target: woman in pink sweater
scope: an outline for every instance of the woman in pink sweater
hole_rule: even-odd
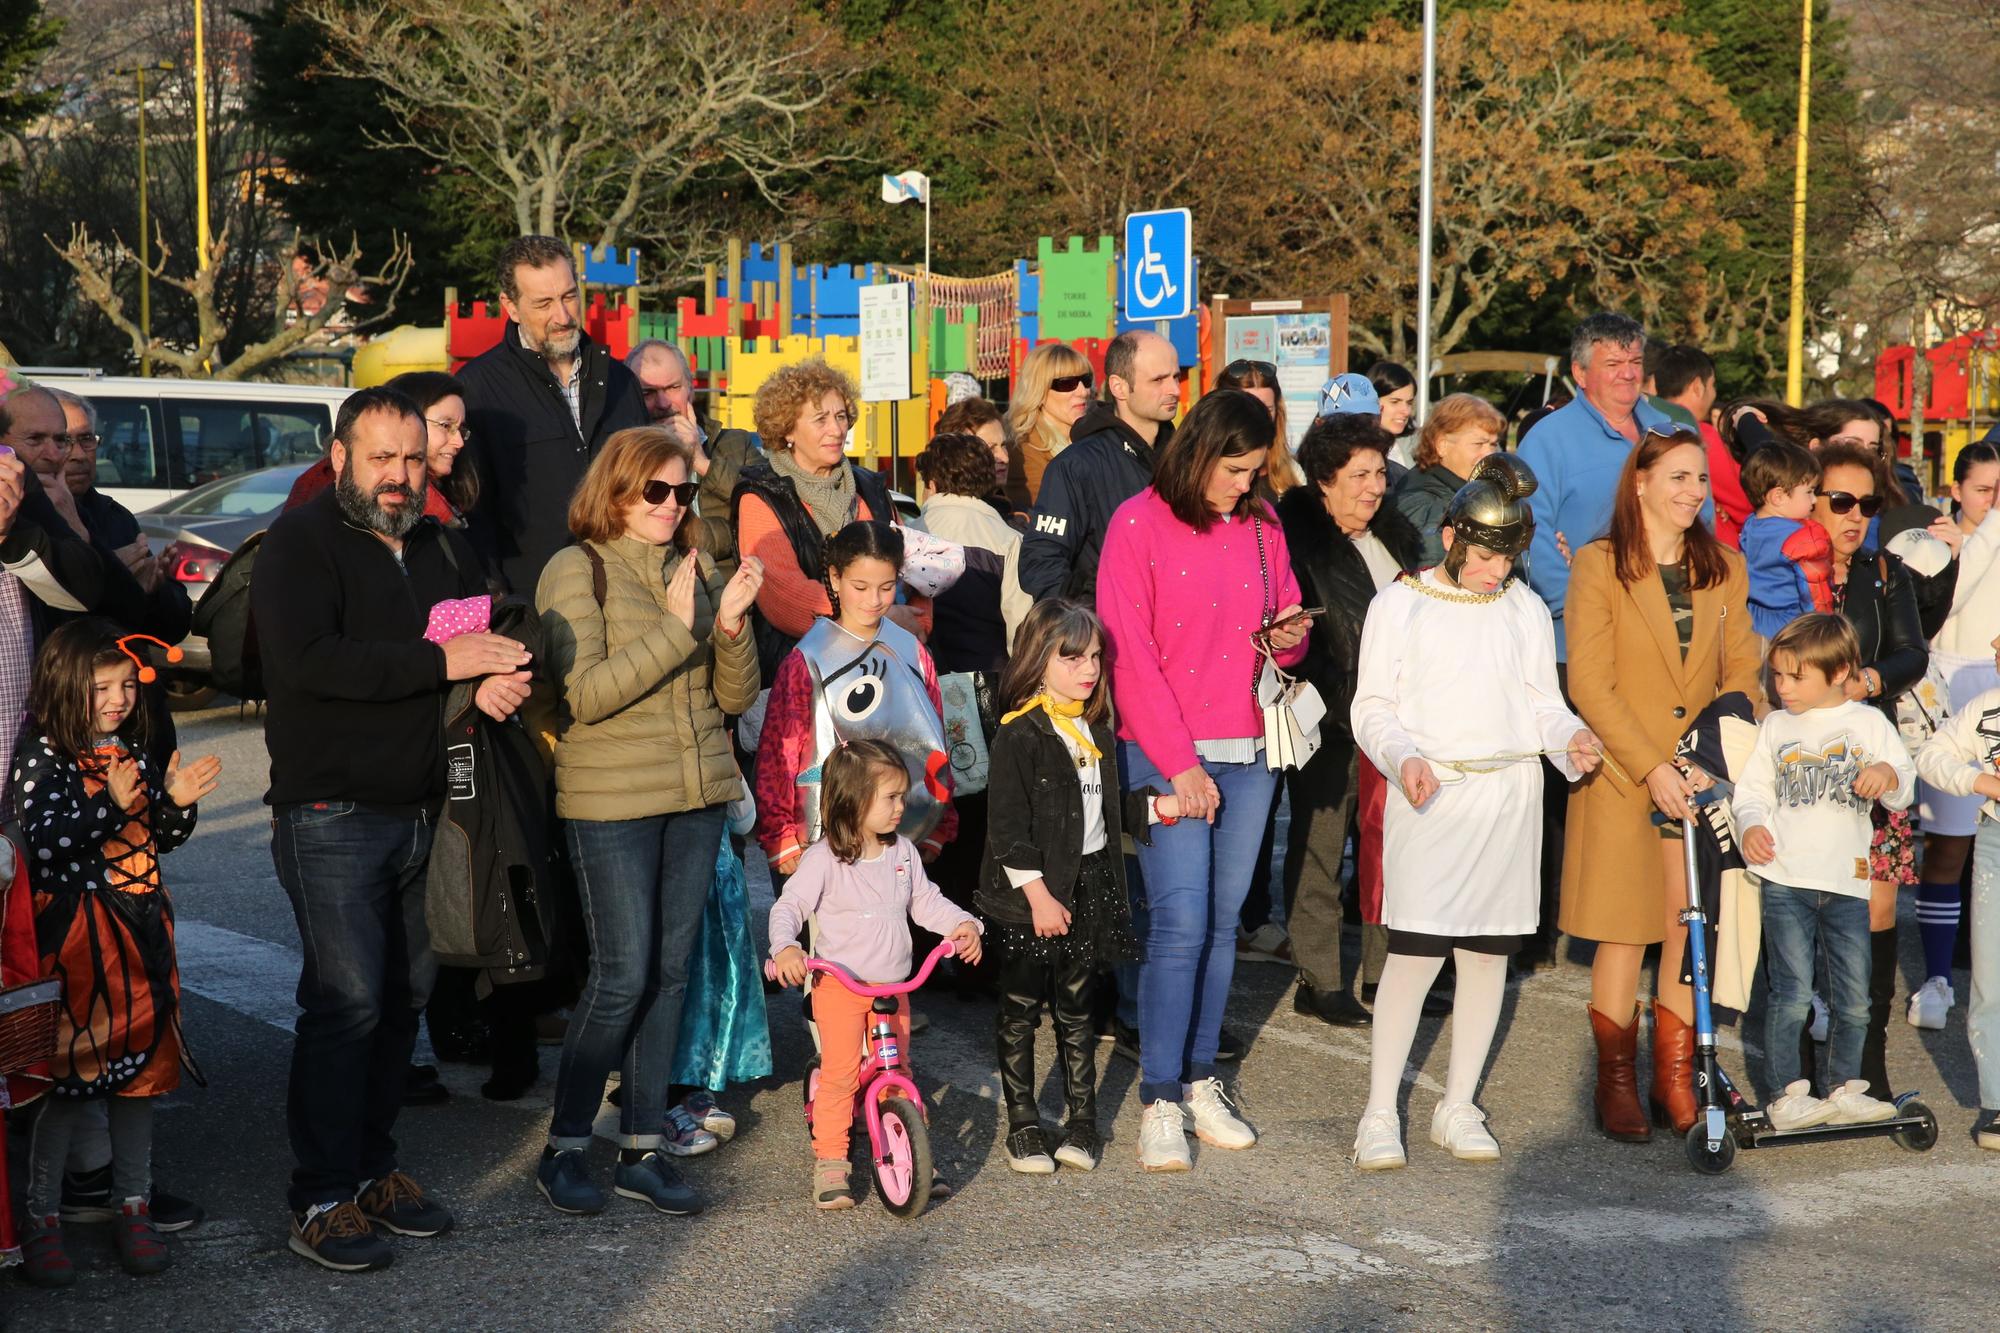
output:
[[[1308,621],[1295,617],[1301,599],[1282,529],[1252,490],[1275,438],[1271,414],[1248,393],[1220,390],[1199,400],[1158,460],[1152,485],[1116,510],[1104,543],[1097,584],[1097,610],[1108,631],[1122,771],[1127,788],[1173,789],[1182,814],[1139,851],[1147,905],[1146,958],[1139,979],[1143,1120],[1138,1154],[1146,1170],[1189,1170],[1183,1099],[1199,1138],[1217,1147],[1248,1148],[1256,1133],[1235,1114],[1215,1070],[1218,1038],[1234,965],[1235,929],[1278,779],[1265,763],[1261,712],[1254,696],[1262,636],[1287,667],[1303,656]]]

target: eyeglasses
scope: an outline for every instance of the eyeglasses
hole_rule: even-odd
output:
[[[645,482],[640,492],[645,504],[657,506],[664,503],[670,494],[674,496],[676,503],[682,507],[690,505],[696,497],[700,482],[667,483],[656,478]]]
[[[1844,446],[1861,448],[1869,452],[1878,454],[1882,452],[1882,444],[1878,441],[1871,441],[1859,436],[1844,434],[1831,437],[1827,443],[1831,446]]]
[[[64,450],[79,446],[90,448],[95,448],[99,438],[95,435],[62,433],[32,432],[22,435],[23,443],[35,446],[53,445]]]
[[[1827,500],[1829,509],[1836,515],[1845,515],[1858,507],[1864,518],[1872,519],[1879,514],[1883,506],[1883,498],[1878,495],[1859,497],[1847,492],[1818,490],[1815,494]]]
[[[1094,374],[1087,370],[1078,374],[1053,377],[1050,382],[1050,391],[1058,393],[1072,392],[1080,387],[1087,389],[1094,385]]]
[[[1676,423],[1665,426],[1649,426],[1644,435],[1663,439],[1703,445],[1704,441],[1697,431],[1690,427]]]
[[[426,418],[427,424],[436,427],[448,435],[456,434],[463,444],[471,444],[473,437],[473,433],[469,425],[462,422],[452,422]]]
[[[1240,380],[1254,373],[1261,375],[1267,382],[1275,383],[1277,379],[1277,369],[1274,363],[1266,361],[1239,359],[1228,364],[1221,374],[1233,379]]]

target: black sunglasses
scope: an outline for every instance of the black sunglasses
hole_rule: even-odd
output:
[[[1086,371],[1078,374],[1059,376],[1051,379],[1050,388],[1051,392],[1064,393],[1071,392],[1080,387],[1088,389],[1094,385],[1094,377],[1092,372]]]
[[[1254,372],[1261,375],[1268,383],[1275,384],[1277,380],[1277,369],[1274,362],[1240,359],[1227,364],[1222,374],[1232,379],[1240,380]]]
[[[1864,518],[1872,519],[1879,514],[1883,506],[1883,498],[1878,495],[1859,497],[1847,492],[1818,490],[1815,494],[1826,499],[1831,512],[1838,515],[1844,515],[1858,507]]]
[[[678,483],[669,483],[656,479],[650,479],[644,483],[641,492],[644,502],[649,505],[661,505],[671,493],[681,507],[686,507],[693,502],[698,492],[699,482],[689,481]]]

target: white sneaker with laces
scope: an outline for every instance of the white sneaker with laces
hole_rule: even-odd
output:
[[[1150,1172],[1189,1171],[1193,1164],[1186,1137],[1182,1106],[1178,1103],[1162,1100],[1149,1103],[1143,1111],[1138,1147],[1141,1169]]]
[[[1291,943],[1284,927],[1271,922],[1267,922],[1250,932],[1238,932],[1236,955],[1239,961],[1267,962],[1289,964],[1293,961]]]
[[[1256,1132],[1236,1114],[1230,1099],[1219,1078],[1211,1077],[1184,1086],[1185,1105],[1193,1117],[1195,1136],[1207,1144],[1228,1149],[1243,1149],[1253,1146],[1257,1140]]]
[[[1401,1140],[1400,1118],[1392,1108],[1365,1113],[1358,1126],[1353,1160],[1358,1169],[1369,1171],[1403,1168],[1407,1161]]]
[[[1827,1100],[1834,1110],[1829,1122],[1836,1124],[1866,1124],[1892,1118],[1897,1112],[1894,1103],[1875,1098],[1868,1092],[1869,1084],[1865,1079],[1851,1079],[1832,1092]]]
[[[1830,1009],[1819,993],[1815,992],[1811,995],[1811,1004],[1809,1030],[1810,1039],[1815,1043],[1824,1043],[1828,1038],[1830,1027]]]
[[[1485,1126],[1486,1114],[1471,1102],[1440,1102],[1434,1112],[1430,1133],[1433,1143],[1446,1149],[1456,1158],[1469,1161],[1496,1161],[1500,1155],[1499,1145]]]
[[[1911,1026],[1931,1030],[1939,1030],[1945,1026],[1946,1018],[1955,1001],[1955,995],[1948,977],[1935,976],[1928,979],[1911,997],[1908,1009],[1908,1021]]]
[[[1783,1094],[1771,1102],[1765,1109],[1767,1118],[1775,1129],[1787,1131],[1821,1125],[1833,1119],[1837,1109],[1832,1100],[1815,1098],[1810,1094],[1810,1082],[1801,1078],[1787,1084]]]

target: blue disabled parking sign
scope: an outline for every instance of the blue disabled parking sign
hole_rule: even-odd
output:
[[[1189,210],[1183,208],[1128,214],[1124,231],[1124,303],[1126,319],[1134,321],[1174,320],[1188,316],[1194,307],[1192,226]]]

